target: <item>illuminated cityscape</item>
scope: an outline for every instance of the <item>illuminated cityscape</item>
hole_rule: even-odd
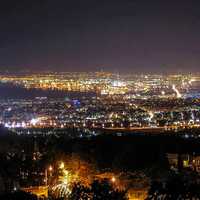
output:
[[[198,90],[200,79],[200,75],[157,75],[136,75],[126,74],[122,75],[105,72],[88,73],[68,72],[62,73],[36,73],[30,74],[22,73],[17,75],[7,74],[0,74],[0,81],[3,83],[9,83],[29,89],[39,89],[46,90],[50,89],[52,90],[86,92],[93,92],[100,95],[130,95],[131,98],[143,98],[143,99],[152,97],[169,98],[182,98],[180,97],[186,98],[191,96],[189,95],[199,95]]]
[[[33,128],[60,128],[62,129],[71,127],[89,129],[127,129],[134,130],[149,128],[154,129],[158,128],[165,131],[173,129],[184,129],[190,127],[199,127],[200,123],[200,112],[199,108],[200,104],[199,98],[200,92],[200,76],[195,75],[123,75],[121,76],[109,73],[102,72],[100,73],[68,73],[21,75],[2,75],[0,81],[4,84],[11,84],[15,87],[21,87],[29,90],[34,89],[58,91],[66,92],[66,97],[53,97],[41,96],[30,99],[8,99],[1,101],[0,111],[1,109],[0,121],[2,125],[8,128],[19,130]],[[71,98],[67,96],[67,92],[79,92],[81,95]],[[91,92],[90,96],[86,95]]]
[[[41,0],[17,1],[7,0],[1,2],[0,11],[0,200],[200,200],[200,194],[200,49],[199,45],[200,41],[200,1],[191,0],[155,1],[127,0],[75,0]]]
[[[12,183],[11,190],[19,190],[35,195],[39,198],[46,199],[50,197],[54,199],[75,199],[73,190],[80,188],[92,188],[95,181],[99,184],[111,184],[117,195],[117,191],[124,191],[129,188],[125,196],[129,199],[146,199],[151,182],[151,177],[143,170],[138,171],[132,170],[131,161],[124,165],[124,158],[120,161],[120,155],[124,151],[118,151],[118,141],[114,142],[118,137],[129,141],[123,142],[130,150],[131,154],[135,154],[131,151],[132,144],[147,142],[149,136],[153,138],[148,145],[153,145],[158,136],[158,142],[164,140],[170,140],[170,146],[178,145],[173,140],[198,141],[200,136],[199,132],[200,126],[200,75],[137,75],[125,74],[121,75],[106,72],[86,73],[65,72],[61,73],[35,73],[1,74],[0,79],[2,91],[6,90],[6,94],[2,93],[2,97],[0,101],[0,121],[2,129],[8,131],[17,136],[22,147],[9,146],[10,150],[6,154],[6,162],[13,159],[17,156],[21,163],[16,169],[17,181]],[[185,169],[200,173],[199,155],[184,153],[180,155],[175,151],[168,150],[169,144],[164,142],[166,152],[165,157],[168,163],[168,167],[174,170]],[[112,148],[116,155],[110,164],[106,163],[103,157],[99,163],[95,161],[99,151],[103,153],[107,148],[109,137],[113,137],[111,144],[117,146]],[[162,163],[162,158],[160,161],[161,149],[156,143],[149,154],[150,161],[145,161],[146,165],[155,159]],[[91,147],[95,153],[89,153],[85,150],[65,150],[65,145],[75,146],[77,138],[84,141],[78,143],[79,147],[88,149],[96,143],[97,148]],[[51,158],[47,159],[52,143],[59,144],[56,151],[58,155],[51,154]],[[87,198],[92,198],[92,189],[87,189]],[[27,144],[31,146],[31,150],[23,143],[22,138],[27,139]],[[134,162],[137,166],[142,160],[135,158]],[[92,157],[86,160],[81,154]],[[20,90],[25,95],[21,96],[16,91]],[[102,162],[107,168],[98,166]],[[138,155],[143,154],[136,148]],[[28,168],[27,162],[32,163]],[[101,145],[101,138],[105,144]],[[6,96],[7,92],[11,96]],[[154,151],[159,151],[156,155]]]

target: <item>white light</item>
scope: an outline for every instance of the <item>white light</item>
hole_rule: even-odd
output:
[[[151,121],[154,116],[153,112],[151,110],[149,113],[150,119]]]
[[[39,119],[34,118],[29,122],[34,126],[39,122]]]
[[[21,125],[24,129],[26,127],[26,123],[24,122],[23,121]]]
[[[172,87],[172,89],[176,92],[177,98],[181,98],[182,96],[174,84]]]
[[[116,81],[113,81],[112,85],[115,87],[121,87],[126,85],[122,82],[118,80],[114,80]]]
[[[165,95],[165,91],[163,91],[160,93],[164,96]]]
[[[11,128],[11,125],[9,123],[5,123],[4,127],[5,126],[7,128]]]
[[[191,79],[190,81],[189,79],[189,83],[191,86],[192,82],[195,82],[195,79]]]

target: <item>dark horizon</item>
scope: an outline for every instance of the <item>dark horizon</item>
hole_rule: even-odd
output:
[[[69,1],[60,0],[59,2],[51,0],[40,0],[28,2],[23,0],[16,2],[8,1],[1,3],[0,12],[1,21],[0,44],[0,71],[19,71],[23,70],[38,71],[98,71],[102,70],[123,73],[133,72],[134,73],[179,73],[198,72],[200,63],[199,55],[200,51],[199,44],[200,40],[199,36],[200,32],[200,2],[194,0],[186,1],[161,2],[157,1],[146,2],[137,0],[133,1],[129,0],[109,1]]]
[[[165,70],[161,71],[142,71],[142,72],[138,70],[125,70],[127,71],[117,70],[111,69],[111,70],[103,68],[103,67],[98,69],[86,70],[85,71],[80,69],[78,70],[68,70],[44,69],[46,68],[40,69],[30,69],[22,68],[18,70],[14,69],[16,68],[7,70],[9,69],[1,70],[0,68],[0,74],[3,75],[3,74],[8,75],[17,75],[15,76],[26,74],[33,74],[31,75],[38,74],[51,74],[78,73],[102,73],[109,73],[121,76],[126,75],[139,75],[137,76],[144,75],[159,75],[163,76],[176,75],[198,75],[200,74],[200,70],[195,71],[191,72],[190,70],[186,71],[181,70],[173,70],[169,71]]]

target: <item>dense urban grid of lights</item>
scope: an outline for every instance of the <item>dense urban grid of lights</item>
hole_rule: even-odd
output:
[[[102,72],[100,73],[69,73],[29,75],[25,74],[21,75],[5,75],[0,77],[1,82],[11,83],[15,85],[27,88],[33,88],[53,90],[61,90],[66,91],[66,98],[58,98],[36,97],[35,99],[3,100],[1,102],[0,111],[1,109],[0,121],[5,127],[15,129],[20,129],[19,134],[22,129],[51,127],[58,128],[67,128],[71,127],[88,129],[87,128],[128,129],[162,128],[165,130],[190,127],[199,127],[200,123],[200,107],[199,96],[200,76],[186,75],[123,75],[121,76],[114,74]],[[78,98],[69,98],[67,91],[77,91],[81,92]],[[87,97],[87,92],[93,92],[93,96]]]

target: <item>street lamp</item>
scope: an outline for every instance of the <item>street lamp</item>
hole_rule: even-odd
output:
[[[50,173],[50,177],[52,175],[53,167],[51,165],[47,168],[49,169],[45,169],[45,179],[46,187],[48,184],[48,170]]]
[[[49,168],[50,173],[53,169],[51,165],[50,164]]]
[[[111,180],[114,184],[116,182],[116,178],[113,176],[111,179]]]

